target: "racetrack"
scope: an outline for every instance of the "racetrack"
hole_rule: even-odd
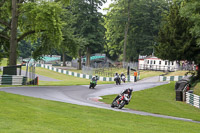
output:
[[[26,87],[14,87],[0,88],[0,91],[4,91],[7,92],[21,95],[28,96],[45,99],[75,104],[94,107],[107,109],[117,111],[125,112],[142,115],[147,115],[157,117],[173,119],[187,121],[193,122],[200,123],[200,122],[191,120],[191,119],[180,118],[174,117],[155,114],[127,109],[126,108],[120,109],[111,108],[110,105],[98,101],[98,97],[105,95],[118,94],[123,90],[129,87],[133,87],[133,91],[137,91],[150,88],[164,84],[169,83],[167,82],[149,82],[145,80],[147,82],[142,82],[142,81],[134,83],[128,83],[119,85],[111,84],[97,85],[95,89],[88,89],[89,85],[75,86],[46,86]],[[134,94],[133,97],[132,101],[134,101]]]

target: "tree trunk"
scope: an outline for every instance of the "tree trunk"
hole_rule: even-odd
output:
[[[123,55],[123,64],[126,60],[126,53],[127,39],[129,27],[130,17],[130,0],[128,0],[128,18],[125,28],[124,40],[124,44]]]
[[[11,33],[10,44],[9,59],[9,65],[16,65],[17,63],[17,29],[18,21],[17,6],[17,0],[12,0],[12,14],[11,29]]]
[[[66,62],[65,53],[66,52],[62,51],[63,57],[63,66],[66,66]]]
[[[86,66],[90,67],[90,62],[91,50],[88,46],[87,48],[87,52],[86,61]]]
[[[80,64],[82,64],[81,59],[81,51],[80,48],[78,53],[79,57],[79,60],[78,58],[79,65],[78,66],[78,70],[81,70],[82,69],[82,65]]]

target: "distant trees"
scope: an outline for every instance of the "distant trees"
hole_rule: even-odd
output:
[[[73,14],[76,18],[76,20],[73,24],[74,31],[75,29],[74,35],[83,39],[80,39],[79,38],[79,42],[81,42],[80,40],[84,43],[84,48],[83,45],[81,47],[83,48],[79,49],[79,53],[80,55],[83,51],[85,52],[87,56],[86,57],[86,65],[89,66],[90,64],[90,57],[92,53],[101,52],[103,51],[103,49],[105,42],[104,36],[105,34],[105,29],[103,23],[103,19],[102,12],[101,14],[98,10],[100,7],[105,1],[106,0],[84,0],[86,1],[80,0],[73,0],[70,7]]]
[[[153,46],[155,43],[155,37],[157,36],[160,24],[161,23],[162,13],[168,10],[168,1],[164,0],[134,0],[130,1],[126,0],[116,0],[114,4],[111,5],[107,15],[106,14],[105,21],[106,22],[105,26],[107,30],[106,33],[107,44],[106,48],[106,52],[109,53],[111,58],[113,59],[117,59],[127,61],[137,61],[139,53],[140,54],[147,55],[152,53],[153,51]],[[127,55],[129,55],[125,58],[123,58]],[[122,51],[125,50],[124,52]]]
[[[169,13],[166,14],[163,20],[163,25],[159,32],[159,34],[157,40],[158,43],[156,47],[156,55],[161,58],[174,61],[175,60],[179,61],[181,60],[194,61],[199,67],[200,65],[200,31],[199,33],[200,27],[200,14],[199,16],[200,10],[200,5],[198,1],[197,0],[193,0],[189,1],[188,0],[180,1],[177,0],[170,4],[170,8]],[[198,71],[198,78],[200,75],[200,68]]]

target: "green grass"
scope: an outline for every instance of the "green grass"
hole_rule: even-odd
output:
[[[172,83],[160,86],[145,90],[136,92],[133,92],[133,96],[131,101],[130,103],[126,108],[148,112],[159,114],[160,114],[179,117],[186,118],[187,118],[200,121],[200,109],[194,107],[184,102],[180,102],[175,100],[175,92],[174,88],[175,86],[175,82],[172,82]],[[112,101],[116,96],[117,95],[113,95],[109,96],[103,96],[103,100],[102,101],[110,104]]]
[[[162,74],[164,74],[164,72],[158,71],[147,71],[141,70],[140,73],[140,79],[148,78],[149,77],[158,76]]]
[[[0,66],[7,66],[7,60],[8,62],[7,58],[3,58],[0,63]],[[0,71],[0,75],[2,75],[2,71]]]
[[[43,81],[39,80],[39,85],[69,85],[67,86],[76,85],[89,85],[90,80],[88,79],[83,78],[79,78],[77,77],[64,74],[49,70],[44,68],[38,67],[36,67],[36,74],[42,75],[48,77],[60,80],[62,81],[50,81],[52,82],[47,81]],[[113,81],[109,82],[111,81],[98,81],[98,84],[110,84],[114,83]]]
[[[188,132],[198,133],[200,128],[200,124],[175,120],[159,118],[148,116],[144,116],[136,115],[128,113],[117,112],[109,110],[95,108],[91,107],[81,106],[59,102],[45,100],[17,95],[7,93],[3,92],[0,92],[0,107],[1,105],[0,114],[0,127],[1,133],[25,133],[29,132],[34,133],[117,133],[121,132],[125,133],[164,133],[173,132],[190,133]]]
[[[199,95],[200,97],[200,81],[199,84],[198,82],[194,88],[194,94]]]
[[[3,58],[1,62],[0,61],[0,66],[7,66],[8,59],[7,58]]]
[[[183,76],[188,72],[190,71],[188,71],[182,70],[184,71],[180,71],[170,72],[166,75],[164,76]]]

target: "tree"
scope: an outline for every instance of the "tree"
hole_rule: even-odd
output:
[[[127,61],[126,60],[126,54],[127,50],[126,52],[127,43],[127,39],[129,27],[130,21],[130,0],[128,0],[127,5],[127,20],[125,25],[125,29],[124,40],[123,55],[123,62]]]
[[[129,61],[137,61],[138,59],[138,55],[141,54],[147,55],[152,53],[153,51],[153,46],[155,42],[155,37],[157,36],[162,16],[162,13],[168,10],[168,1],[164,0],[136,0],[130,1],[129,5],[127,0],[116,0],[116,2],[111,5],[109,9],[108,13],[105,18],[107,31],[106,34],[106,39],[108,39],[108,49],[112,59],[117,59],[114,57],[118,56],[117,58],[120,60],[124,59],[120,56],[126,57],[122,53],[125,53],[128,55],[124,60]],[[124,35],[128,20],[129,20],[128,30],[127,34],[127,48],[124,47],[126,46],[122,44],[126,44],[126,36]],[[130,15],[128,12],[128,7],[130,7]]]
[[[180,12],[183,8],[184,11],[186,7],[187,9],[188,4],[185,0],[184,2],[175,1],[170,5],[170,9],[168,14],[165,17],[163,21],[163,27],[160,29],[159,34],[157,39],[158,45],[154,48],[156,48],[156,56],[160,57],[162,59],[173,61],[177,60],[178,61],[182,60],[193,61],[199,66],[200,62],[200,52],[199,54],[200,48],[198,44],[198,40],[199,38],[196,33],[191,32],[196,23],[195,22],[197,21],[191,21],[189,17],[185,17],[185,15],[180,14]],[[197,75],[200,76],[200,70],[199,70]],[[189,4],[191,4],[190,1]]]
[[[102,13],[98,12],[98,8],[100,8],[100,6],[106,0],[84,0],[86,1],[78,0],[73,0],[71,4],[71,8],[73,13],[77,18],[76,22],[74,24],[73,28],[75,29],[75,33],[73,33],[77,36],[79,36],[82,38],[88,43],[85,44],[87,44],[84,49],[86,51],[87,57],[86,61],[87,61],[86,65],[89,66],[90,64],[90,58],[91,54],[96,52],[100,52],[103,50],[103,46],[105,42],[104,35],[105,29],[103,25],[103,20]]]
[[[6,40],[10,43],[9,50],[9,65],[16,65],[17,53],[17,44],[24,39],[28,39],[32,41],[32,42],[37,41],[39,37],[40,38],[42,42],[40,46],[37,49],[34,57],[38,57],[39,55],[47,53],[54,47],[55,47],[61,43],[62,37],[62,31],[61,33],[62,23],[60,17],[62,10],[60,3],[51,2],[40,0],[11,0],[13,1],[2,0],[0,3],[0,27],[2,27],[0,31],[0,40]]]
[[[64,7],[64,11],[61,17],[62,19],[65,23],[62,29],[63,35],[63,40],[59,49],[61,51],[63,59],[63,66],[66,66],[66,58],[65,58],[67,53],[68,56],[74,57],[77,57],[78,45],[77,41],[76,43],[76,37],[72,34],[74,34],[74,28],[73,30],[72,26],[76,18],[74,17],[72,13],[69,9]]]

